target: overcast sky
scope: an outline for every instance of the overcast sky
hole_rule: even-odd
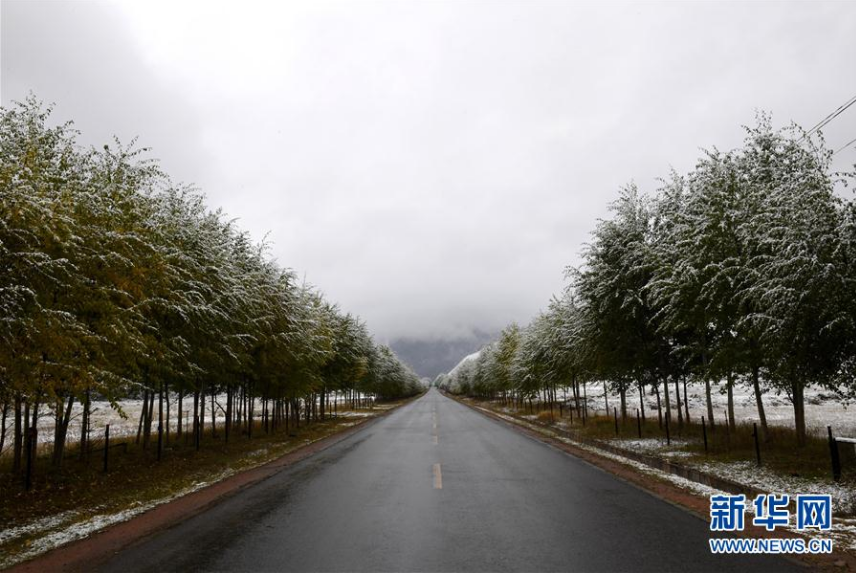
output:
[[[33,93],[56,105],[55,120],[73,119],[87,144],[103,144],[114,134],[126,142],[137,135],[176,180],[199,184],[211,207],[222,207],[260,240],[268,231],[277,261],[303,275],[345,309],[361,315],[381,340],[399,337],[445,337],[479,329],[492,331],[512,320],[525,323],[564,285],[563,267],[578,263],[581,246],[620,186],[632,180],[649,192],[670,169],[689,171],[703,147],[735,148],[759,108],[771,112],[777,126],[795,121],[809,128],[856,93],[856,3],[718,3],[350,2],[76,2],[2,0],[2,105]],[[834,150],[856,137],[856,105],[828,126],[825,137]],[[847,148],[835,157],[839,168],[856,163],[856,151]]]

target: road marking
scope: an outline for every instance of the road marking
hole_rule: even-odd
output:
[[[437,435],[433,435],[433,443],[434,445],[438,445],[438,437]]]
[[[434,489],[442,489],[442,478],[441,467],[440,463],[433,464],[434,484]]]

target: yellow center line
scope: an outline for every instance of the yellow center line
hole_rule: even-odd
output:
[[[437,463],[433,465],[434,483],[434,489],[442,489],[442,481],[441,464]]]

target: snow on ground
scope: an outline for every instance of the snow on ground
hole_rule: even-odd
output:
[[[112,440],[136,435],[144,401],[140,399],[125,399],[117,402],[118,409],[114,409],[108,401],[91,401],[89,440],[98,441],[103,439],[106,425],[110,424],[110,436]],[[38,430],[37,438],[41,448],[54,442],[54,417],[52,412],[42,406],[37,424]],[[82,419],[82,405],[76,401],[72,408],[72,420],[68,429],[67,439],[69,443],[80,442]],[[167,418],[166,399],[164,405],[164,417],[171,432],[176,432],[178,425],[178,395],[170,395],[170,417]],[[184,397],[182,423],[185,433],[190,431],[193,397]],[[225,424],[225,416],[226,394],[216,397],[217,409],[216,424],[220,427]],[[344,400],[339,398],[338,416],[371,416],[358,411],[351,411],[345,408]],[[206,399],[204,427],[210,428],[211,420],[210,411],[211,403],[210,396]],[[261,409],[260,402],[256,402],[255,418],[259,420]],[[7,421],[7,437],[12,434],[11,422]],[[156,421],[158,405],[157,398],[154,405]],[[2,455],[9,455],[12,449],[6,448]],[[373,408],[382,409],[389,407],[379,404]],[[329,413],[334,412],[331,404]],[[156,432],[157,422],[152,432]],[[7,439],[7,447],[12,441]]]
[[[75,511],[67,511],[56,515],[45,517],[22,526],[0,530],[0,544],[38,532],[47,531],[51,530],[59,526],[77,514]],[[0,568],[3,568],[2,564],[0,564]]]
[[[198,490],[235,474],[236,470],[228,469],[209,480],[197,482],[191,486],[167,497],[144,503],[139,503],[135,506],[116,513],[97,514],[80,522],[79,518],[85,514],[81,511],[70,511],[38,520],[26,525],[0,531],[0,543],[6,542],[36,533],[45,534],[35,539],[22,553],[13,555],[9,554],[0,554],[0,570],[15,564],[24,561],[72,541],[84,538],[110,525],[126,521],[155,507]]]
[[[847,405],[831,391],[810,386],[805,392],[805,406],[806,422],[809,432],[825,436],[827,425],[831,425],[836,436],[856,437],[856,405]],[[769,390],[763,397],[766,417],[769,425],[794,427],[793,407],[788,397]],[[751,389],[741,385],[736,385],[733,389],[736,421],[750,423],[759,421],[754,393]],[[707,415],[704,384],[690,384],[688,388],[690,417],[695,420]],[[589,383],[587,387],[589,412],[606,413],[603,383]],[[715,420],[724,420],[727,403],[724,383],[713,383],[711,391]],[[634,416],[639,404],[638,390],[634,388],[628,390],[626,397],[628,412]],[[645,400],[646,415],[657,417],[656,395],[646,395]],[[621,408],[618,394],[610,391],[607,395],[610,413],[613,408]],[[674,383],[670,383],[671,408],[675,409]],[[661,400],[666,400],[661,387]],[[681,385],[681,399],[683,404],[683,386]],[[572,400],[569,392],[567,399]]]
[[[366,411],[342,411],[338,413],[338,416],[352,417],[357,418],[368,418],[374,416],[374,413]]]
[[[645,438],[641,439],[613,439],[606,442],[625,449],[648,454],[655,454],[661,457],[669,459],[690,457],[694,454],[685,450],[674,450],[691,445],[690,441],[682,439],[672,439],[670,445],[665,438]]]

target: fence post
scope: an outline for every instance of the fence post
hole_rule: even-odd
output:
[[[830,452],[831,456],[833,477],[836,482],[839,482],[841,477],[841,466],[839,453],[837,443],[832,434],[831,426],[827,426]]]
[[[108,423],[105,428],[104,450],[103,459],[103,472],[106,473],[108,472],[108,467],[109,445],[109,436],[110,426]]]
[[[761,466],[761,458],[759,440],[757,429],[757,423],[753,423],[753,435],[756,453],[756,457],[758,466]]]
[[[619,434],[618,420],[617,411],[617,407],[614,407],[614,415],[615,433],[617,437]]]
[[[638,438],[642,439],[642,432],[640,416],[640,412],[638,408],[636,410],[637,428],[638,434]]]
[[[701,416],[703,436],[705,454],[706,453],[708,452],[708,445],[707,434],[705,416]]]

